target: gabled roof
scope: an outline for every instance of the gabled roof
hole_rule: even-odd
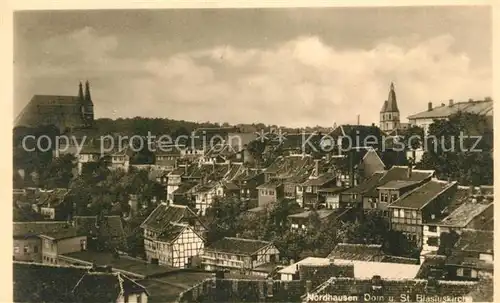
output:
[[[382,249],[382,245],[372,244],[357,244],[343,243],[339,243],[330,253],[327,258],[332,259],[342,259],[351,260],[370,261],[374,259],[383,255]]]
[[[247,255],[252,255],[256,253],[260,250],[273,244],[271,242],[259,240],[242,238],[226,237],[222,239],[213,243],[207,247],[205,247],[205,251],[212,251],[223,252],[232,254]]]
[[[125,233],[123,224],[122,220],[120,216],[103,216],[101,222],[98,222],[98,216],[74,216],[75,227],[82,233],[90,236],[92,235],[96,235],[99,233],[101,236],[113,238],[125,238]]]
[[[380,182],[380,181],[386,172],[384,171],[379,171],[381,172],[376,172],[366,180],[360,184],[354,187],[347,189],[342,193],[346,194],[363,194],[368,192],[371,191],[377,187]]]
[[[149,295],[146,289],[141,285],[135,282],[126,276],[118,272],[108,273],[110,272],[88,272],[80,279],[74,288],[73,291],[75,298],[82,302],[114,302],[122,296],[125,297],[132,294],[140,294],[144,293]]]
[[[484,203],[477,202],[474,198],[469,198],[468,201],[462,204],[446,217],[436,224],[442,226],[447,226],[464,227],[468,224],[475,218],[483,214],[485,215],[485,221],[488,221],[488,219],[493,219],[493,203],[486,202]],[[486,214],[486,210],[491,207],[491,212],[488,214]]]
[[[158,237],[158,240],[169,243],[171,243],[178,239],[181,234],[187,229],[189,229],[194,233],[198,235],[202,240],[204,238],[201,236],[188,225],[187,224],[175,223],[169,223],[163,231]]]
[[[265,169],[265,174],[275,174],[279,178],[283,178],[281,179],[292,177],[296,175],[303,170],[304,167],[313,162],[312,157],[308,156],[296,155],[291,155],[285,157],[281,156],[276,159],[269,167]]]
[[[47,235],[56,234],[63,230],[68,229],[72,226],[65,221],[41,221],[39,222],[13,222],[13,234],[14,238],[25,238],[37,236],[43,234]]]
[[[16,118],[14,123],[15,127],[19,126],[34,127],[44,124],[47,120],[39,110],[40,107],[49,107],[54,112],[46,114],[55,116],[54,118],[58,118],[64,121],[65,116],[59,117],[58,114],[62,114],[60,108],[65,108],[80,105],[80,100],[78,96],[47,95],[34,95],[28,104],[23,109]]]
[[[55,188],[57,189],[45,190],[37,190],[34,197],[35,201],[32,202],[40,206],[53,207],[55,207],[62,203],[70,191],[69,189],[65,188]]]
[[[196,184],[197,183],[189,182],[182,182],[179,186],[173,193],[174,195],[177,194],[184,194],[189,192]]]
[[[378,189],[401,189],[412,186],[419,183],[419,181],[412,181],[398,180],[394,180],[388,182],[383,185],[379,186]]]
[[[199,218],[188,206],[182,205],[171,204],[171,205],[160,204],[153,211],[146,219],[141,225],[141,228],[145,228],[154,230],[158,231],[162,231],[166,229],[171,223],[180,223],[182,219]]]
[[[326,172],[328,173],[324,173],[315,178],[314,177],[312,178],[307,179],[302,185],[303,186],[321,186],[336,179],[336,174],[332,172]]]
[[[493,231],[488,231],[469,229],[464,229],[461,234],[459,239],[455,245],[454,249],[462,251],[471,251],[478,252],[493,253],[494,247],[494,236]]]
[[[457,184],[457,182],[448,182],[434,179],[405,194],[398,199],[394,202],[389,205],[389,207],[402,208],[416,209],[420,209],[427,205],[430,202],[435,199],[443,193],[451,188]]]
[[[432,119],[443,118],[448,117],[458,112],[465,112],[472,113],[489,116],[493,116],[493,100],[481,100],[477,101],[456,102],[452,106],[447,105],[435,107],[430,110],[425,111],[409,116],[408,119]]]

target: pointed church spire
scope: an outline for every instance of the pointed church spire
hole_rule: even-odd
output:
[[[387,106],[385,107],[385,111],[388,112],[399,112],[397,104],[396,96],[393,82],[391,82],[389,94],[387,102]]]
[[[83,101],[84,99],[82,84],[82,83],[80,80],[79,87],[78,97],[80,101]]]
[[[85,101],[91,101],[91,98],[89,85],[89,81],[87,80],[85,83]]]

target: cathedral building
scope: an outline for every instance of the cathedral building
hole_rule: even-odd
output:
[[[395,84],[391,83],[388,98],[384,103],[382,108],[380,112],[380,129],[386,133],[390,133],[394,130],[400,129],[401,127],[400,118],[400,114],[397,103],[396,94],[394,89],[394,85]]]
[[[88,81],[85,82],[85,93],[80,82],[79,87],[78,96],[42,95],[34,95],[31,100],[24,108],[15,120],[15,127],[36,127],[52,125],[59,129],[61,133],[70,132],[77,129],[87,129],[92,127],[94,123],[94,112],[93,103],[90,92],[90,86]]]

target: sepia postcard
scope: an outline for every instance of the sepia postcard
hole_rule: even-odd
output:
[[[7,112],[7,137],[12,135],[12,159],[5,157],[12,168],[12,185],[3,192],[12,192],[12,234],[4,246],[12,272],[12,302],[180,302],[494,302],[494,174],[493,5],[486,2],[475,5],[383,5],[367,4],[275,5],[242,3],[243,7],[201,2],[177,7],[138,5],[131,7],[72,7],[68,5],[15,9],[11,12],[13,48],[12,114]]]

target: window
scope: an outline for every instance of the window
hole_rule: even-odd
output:
[[[33,252],[36,253],[38,253],[38,247],[36,244],[33,248]]]
[[[381,202],[388,202],[388,195],[385,193],[381,193],[381,197],[380,198]]]
[[[25,253],[28,253],[29,252],[29,248],[26,244],[23,249],[24,254]]]
[[[404,209],[403,211],[401,208],[400,213],[400,217],[403,218],[405,217]]]
[[[396,194],[392,194],[391,197],[391,202],[393,202],[397,200],[398,199],[398,195]]]
[[[430,246],[435,246],[435,247],[439,246],[439,238],[437,237],[429,237],[427,243]]]
[[[18,246],[15,246],[14,249],[14,253],[16,254],[20,253],[18,252],[20,251]]]
[[[466,277],[471,277],[472,275],[472,270],[469,268],[464,268],[463,271],[463,276]]]
[[[413,210],[411,214],[412,216],[412,218],[417,218],[417,211],[415,210]]]
[[[429,232],[437,232],[437,226],[429,226],[428,228]]]
[[[397,218],[399,217],[399,210],[398,209],[394,209],[393,214],[394,217]]]

